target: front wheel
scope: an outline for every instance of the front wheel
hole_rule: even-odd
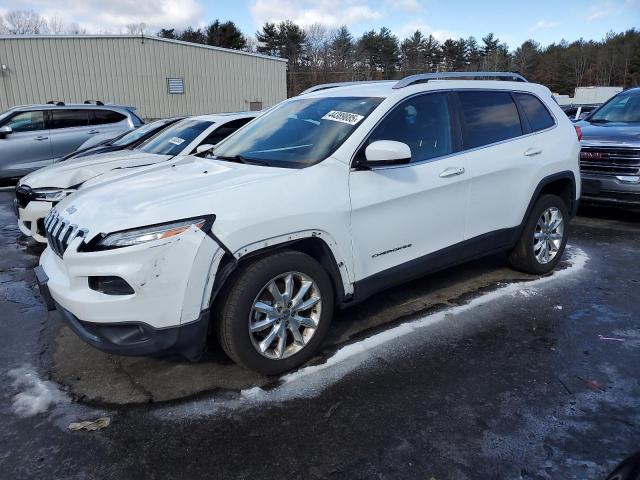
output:
[[[537,200],[526,223],[519,240],[515,247],[509,254],[509,261],[512,267],[525,273],[538,274],[544,274],[553,270],[560,260],[564,251],[567,242],[569,214],[566,205],[560,197],[550,194],[545,194]]]
[[[327,333],[333,312],[333,290],[329,277],[321,265],[311,257],[299,252],[287,250],[252,261],[239,269],[221,294],[222,302],[217,310],[218,334],[221,345],[226,354],[237,363],[264,374],[273,375],[295,368],[310,358],[319,348]]]

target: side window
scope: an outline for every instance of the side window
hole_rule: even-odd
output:
[[[533,133],[551,127],[555,123],[550,113],[540,100],[533,95],[522,93],[516,93],[515,96],[527,119]],[[576,111],[574,115],[578,112]]]
[[[509,92],[485,91],[459,91],[458,95],[462,109],[462,113],[464,121],[464,129],[463,140],[465,149],[474,148],[520,136],[523,132],[516,106]]]
[[[50,110],[50,129],[56,129],[87,126],[89,125],[89,109],[67,109],[53,110]]]
[[[366,145],[379,140],[390,140],[402,142],[408,145],[411,150],[411,163],[419,162],[449,154],[453,152],[453,141],[451,117],[446,93],[435,93],[421,95],[407,99],[395,107],[372,132],[367,141]]]
[[[44,123],[44,115],[43,111],[30,111],[26,112],[21,112],[14,115],[2,125],[5,126],[11,127],[15,133],[43,130],[45,128]]]
[[[123,114],[110,110],[103,109],[93,110],[93,118],[91,118],[91,125],[98,125],[116,123],[125,120],[127,117]]]
[[[233,133],[253,119],[254,118],[248,118],[231,121],[226,123],[216,129],[210,134],[200,143],[201,145],[208,144],[214,145],[218,143]]]

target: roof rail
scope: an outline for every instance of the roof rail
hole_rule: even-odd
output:
[[[103,106],[104,104],[105,103],[99,100],[86,100],[82,103],[87,104],[94,104],[98,106]]]
[[[393,87],[395,89],[403,88],[415,84],[428,82],[429,80],[452,79],[495,79],[522,82],[529,82],[522,75],[516,72],[440,72],[436,73],[429,73],[412,75],[398,81]]]
[[[363,81],[355,81],[337,82],[321,84],[313,86],[301,92],[299,95],[303,95],[317,91],[333,88],[346,86],[366,84],[377,83],[383,83],[394,82],[394,80],[367,80]]]
[[[46,104],[49,104],[59,106],[65,106],[65,103],[61,101],[58,101],[51,100],[46,102]]]

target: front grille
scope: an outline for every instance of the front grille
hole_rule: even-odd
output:
[[[18,204],[20,208],[25,208],[33,198],[33,190],[28,186],[24,185],[20,186],[16,189],[16,197]]]
[[[86,234],[86,230],[80,229],[75,225],[63,219],[56,210],[52,209],[44,220],[44,226],[49,247],[60,257],[62,258],[69,244],[77,237],[84,237]]]
[[[583,146],[580,155],[580,169],[582,173],[618,176],[635,176],[640,175],[640,148],[604,147],[595,147]]]

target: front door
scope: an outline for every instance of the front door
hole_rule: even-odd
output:
[[[52,154],[49,131],[45,126],[44,112],[40,110],[35,110],[16,113],[3,122],[0,126],[6,126],[11,128],[13,132],[0,138],[0,178],[20,177],[51,162]]]
[[[378,124],[357,155],[363,155],[365,146],[376,140],[392,140],[406,143],[411,148],[411,163],[399,166],[379,167],[372,170],[355,170],[350,173],[351,216],[354,258],[354,272],[358,281],[388,269],[413,261],[463,240],[469,185],[464,157],[457,152],[449,94],[440,92],[416,95],[401,102]]]

